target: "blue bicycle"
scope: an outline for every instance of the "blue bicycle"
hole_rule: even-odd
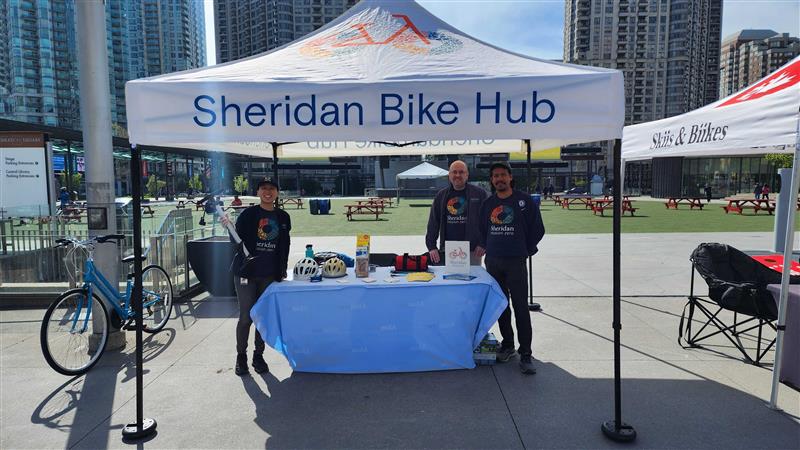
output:
[[[109,242],[116,243],[124,239],[125,235],[115,234],[91,238],[87,240],[57,239],[57,247],[69,247],[65,262],[74,261],[71,269],[75,270],[77,251],[82,250],[88,253],[83,272],[83,287],[66,291],[51,304],[44,316],[40,335],[42,351],[47,363],[56,371],[65,375],[79,375],[85,373],[98,362],[105,349],[109,333],[109,323],[113,323],[116,328],[135,329],[135,314],[130,300],[133,289],[133,274],[128,274],[125,292],[119,292],[116,283],[109,282],[93,263],[95,245]],[[158,265],[149,265],[142,270],[143,331],[153,333],[162,330],[171,314],[173,296],[171,282],[165,270]],[[133,254],[121,261],[131,263],[135,260]],[[109,315],[107,303],[114,307]],[[108,302],[103,302],[98,294],[102,295]]]

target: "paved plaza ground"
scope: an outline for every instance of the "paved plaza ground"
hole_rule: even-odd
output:
[[[399,374],[347,375],[293,373],[285,359],[268,347],[269,374],[239,378],[233,373],[236,306],[234,299],[199,297],[175,307],[175,315],[163,332],[145,339],[145,414],[158,420],[158,434],[140,447],[173,448],[620,448],[603,437],[599,424],[613,417],[613,370],[611,292],[611,234],[566,234],[546,236],[534,261],[535,292],[544,311],[532,314],[538,375],[523,376],[514,362],[455,371]],[[639,435],[634,448],[779,449],[800,448],[800,393],[782,385],[780,392],[781,413],[764,407],[770,393],[771,369],[744,364],[722,338],[709,349],[682,349],[677,343],[678,322],[689,288],[689,253],[700,242],[725,242],[742,249],[770,249],[772,233],[627,234],[623,236],[622,334],[623,418],[634,425]],[[128,333],[128,349],[107,354],[85,377],[69,378],[54,373],[45,363],[39,347],[39,327],[43,310],[0,311],[0,448],[127,448],[121,440],[121,427],[135,418],[133,333]],[[317,249],[353,252],[354,236],[294,238],[290,260],[300,259],[306,240]],[[371,249],[376,252],[424,251],[423,236],[374,236]]]

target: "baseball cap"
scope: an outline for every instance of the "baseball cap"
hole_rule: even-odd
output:
[[[275,181],[271,178],[267,177],[258,182],[257,187],[259,190],[262,186],[267,185],[271,185],[275,187],[276,189],[280,190],[280,187],[277,181]]]
[[[494,162],[490,167],[489,173],[491,174],[494,170],[499,168],[501,169],[505,169],[510,175],[512,172],[511,168],[507,163],[503,162]]]

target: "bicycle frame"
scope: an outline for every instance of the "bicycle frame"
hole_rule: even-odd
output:
[[[88,258],[85,263],[84,274],[84,283],[83,288],[88,291],[88,298],[91,298],[95,285],[101,296],[108,300],[123,320],[129,318],[129,303],[131,296],[133,284],[130,279],[127,281],[125,293],[120,292],[115,288],[112,285],[95,266],[92,258]],[[124,306],[119,305],[124,300]]]
[[[133,289],[133,280],[129,277],[127,281],[125,293],[119,292],[105,276],[98,270],[94,264],[92,254],[94,249],[90,249],[90,255],[86,260],[84,266],[83,284],[82,289],[87,292],[86,313],[83,319],[83,323],[79,332],[85,332],[88,327],[88,321],[92,311],[92,304],[91,300],[96,287],[101,298],[104,298],[114,309],[118,314],[122,320],[127,320],[133,316],[133,312],[130,309],[130,301]],[[153,291],[142,289],[143,300],[146,295],[152,298],[149,302],[142,301],[142,307],[147,308],[161,300],[161,296],[157,293]],[[83,305],[79,304],[75,315],[72,322],[72,330],[74,333],[81,317]]]

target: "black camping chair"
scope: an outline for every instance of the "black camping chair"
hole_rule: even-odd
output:
[[[701,347],[700,342],[720,334],[726,337],[742,354],[747,362],[757,365],[775,343],[775,338],[769,339],[763,337],[764,326],[776,331],[775,321],[778,314],[777,306],[771,294],[766,288],[768,284],[780,284],[781,274],[763,265],[746,254],[730,246],[717,243],[702,243],[691,253],[692,271],[690,294],[680,320],[678,341],[684,348],[693,347]],[[708,299],[694,294],[694,280],[695,270],[707,282],[709,290]],[[757,329],[757,335],[755,353],[752,358],[742,341],[741,337],[752,337],[748,333]],[[695,333],[692,329],[695,311],[700,311],[706,319]],[[729,323],[724,320],[721,314],[723,310],[733,311],[733,322]],[[800,283],[800,277],[792,276],[790,283],[795,284]],[[685,334],[686,347],[680,343]]]

